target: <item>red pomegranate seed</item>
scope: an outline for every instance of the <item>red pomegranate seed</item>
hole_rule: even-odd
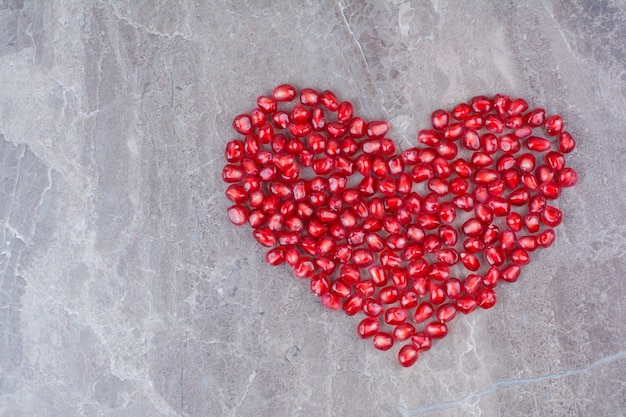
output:
[[[533,236],[524,236],[519,238],[518,242],[518,246],[522,249],[529,251],[534,251],[537,247],[537,241],[535,237]]]
[[[398,299],[399,295],[397,289],[394,287],[388,286],[390,287],[385,287],[381,289],[378,295],[379,301],[383,304],[391,304],[395,303]]]
[[[476,297],[479,306],[484,309],[488,309],[493,307],[497,303],[497,299],[495,291],[491,288],[485,288],[479,292]]]
[[[465,222],[462,226],[462,230],[465,235],[472,237],[478,236],[483,233],[483,224],[479,220],[475,218],[471,218]]]
[[[276,238],[273,232],[267,228],[259,228],[253,231],[253,235],[258,242],[263,246],[270,247],[276,245]]]
[[[545,109],[539,108],[534,110],[524,115],[523,119],[525,123],[532,127],[537,127],[543,124],[545,119]]]
[[[529,233],[535,233],[539,230],[540,226],[540,220],[539,216],[532,214],[530,214],[524,217],[524,224],[526,228]]]
[[[335,294],[331,292],[327,292],[320,297],[320,301],[323,306],[328,309],[334,311],[341,309],[342,305],[341,299]]]
[[[487,228],[484,233],[482,239],[486,246],[494,243],[498,238],[500,233],[500,231],[497,225],[492,224],[487,227]]]
[[[555,136],[559,134],[563,131],[564,125],[562,117],[559,115],[552,115],[545,120],[544,125],[547,133],[551,136]]]
[[[500,278],[500,270],[496,267],[491,266],[487,272],[483,280],[483,284],[487,286],[491,287],[495,286]]]
[[[337,97],[332,91],[326,90],[321,93],[320,101],[325,108],[333,112],[338,110],[339,104]]]
[[[431,123],[434,129],[438,130],[442,130],[444,127],[448,125],[449,121],[450,120],[449,115],[446,111],[440,109],[434,111],[431,116]]]
[[[461,281],[456,278],[449,278],[445,283],[446,290],[446,294],[448,298],[453,300],[457,298],[461,293]]]
[[[402,367],[409,367],[413,365],[417,361],[418,357],[418,350],[415,346],[407,344],[401,348],[398,354],[398,360]]]
[[[263,96],[261,96],[257,98],[257,106],[263,111],[268,114],[272,113],[276,111],[277,105],[276,101],[269,97]]]
[[[479,150],[481,147],[481,143],[480,138],[477,132],[472,129],[467,129],[463,134],[462,143],[465,148],[471,150]]]
[[[476,129],[480,130],[484,125],[484,121],[482,116],[480,115],[470,115],[464,120],[463,125],[466,129]]]
[[[508,109],[508,113],[510,116],[514,116],[519,115],[526,111],[527,110],[529,106],[527,102],[525,100],[521,99],[515,99],[510,102]]]
[[[491,133],[487,133],[480,137],[480,142],[482,147],[487,154],[492,154],[496,152],[499,148],[499,140],[495,135]]]
[[[316,274],[311,278],[310,285],[311,292],[320,297],[325,294],[330,290],[330,282],[325,274]]]
[[[453,109],[451,114],[454,119],[459,120],[464,120],[470,113],[472,109],[471,108],[468,104],[464,103],[460,103]]]
[[[518,279],[521,272],[521,267],[518,265],[511,265],[504,268],[501,272],[501,277],[504,281],[509,282],[514,282]]]
[[[438,132],[433,130],[420,130],[418,134],[418,141],[428,146],[437,146],[441,140]]]
[[[475,310],[477,306],[477,303],[474,297],[467,295],[469,296],[461,296],[456,299],[456,304],[458,311],[459,311],[465,314],[468,314]]]
[[[367,130],[366,127],[366,123],[363,118],[355,117],[349,122],[348,127],[349,132],[352,137],[356,138],[360,138],[365,136]]]
[[[429,350],[432,344],[432,340],[429,336],[422,332],[419,332],[415,334],[415,335],[411,337],[411,341],[414,346],[420,350],[426,351]]]
[[[288,84],[283,84],[276,87],[273,91],[272,96],[275,101],[282,102],[287,102],[291,101],[295,98],[296,94],[296,89],[292,86]]]
[[[312,128],[316,131],[323,131],[326,127],[326,121],[323,109],[319,108],[316,108],[312,110],[311,115],[311,119],[310,117]]]
[[[578,177],[577,173],[574,169],[570,168],[564,168],[558,172],[557,177],[557,183],[562,187],[570,187],[576,185],[578,181]]]
[[[486,168],[480,168],[474,175],[474,181],[478,184],[487,184],[496,180],[499,176],[497,171],[492,169]]]
[[[533,136],[527,139],[526,144],[527,149],[538,152],[543,152],[549,150],[551,147],[551,142],[546,139],[541,138]]]
[[[563,132],[559,134],[558,143],[558,148],[560,152],[565,153],[569,153],[575,148],[576,144],[574,139],[569,132]]]
[[[550,206],[546,206],[544,210],[541,213],[541,221],[546,225],[550,227],[554,227],[558,226],[561,222],[562,218],[562,212],[558,209],[554,207]]]
[[[521,147],[519,140],[515,136],[511,135],[505,135],[500,137],[498,143],[499,148],[504,152],[508,152],[515,153],[519,151]]]
[[[554,231],[550,229],[548,229],[543,232],[537,236],[536,241],[537,241],[537,245],[542,247],[545,248],[549,247],[554,241],[556,237],[556,235]]]
[[[381,138],[387,134],[389,130],[389,123],[385,121],[372,121],[367,124],[367,136],[373,138]]]
[[[447,126],[443,129],[442,135],[444,139],[450,141],[454,141],[458,139],[462,136],[464,129],[462,124],[458,123],[454,123]]]
[[[430,302],[433,304],[440,304],[444,302],[446,297],[445,286],[436,282],[431,281],[429,285],[430,297]]]
[[[398,325],[404,323],[408,317],[407,313],[404,309],[395,307],[391,307],[386,310],[384,314],[384,319],[387,324],[392,325]]]
[[[432,305],[426,302],[422,302],[417,307],[413,318],[414,322],[419,324],[423,322],[432,316],[434,312]]]
[[[363,303],[363,298],[357,294],[353,294],[347,298],[345,302],[343,307],[344,311],[348,316],[352,316],[356,314],[361,310]]]
[[[444,304],[437,308],[436,316],[439,321],[443,323],[450,321],[456,316],[457,310],[456,305],[451,303],[446,303],[448,304]]]
[[[393,346],[394,340],[392,335],[388,333],[384,332],[378,332],[374,337],[373,342],[374,348],[384,351],[389,350]]]
[[[557,172],[564,168],[565,164],[565,159],[563,155],[557,152],[552,151],[547,153],[545,157],[546,165],[553,171]]]
[[[463,283],[463,287],[465,291],[468,295],[474,295],[480,290],[483,280],[481,276],[476,274],[469,274]]]
[[[432,338],[441,338],[445,337],[448,331],[448,327],[445,323],[431,322],[426,325],[425,330],[426,334]]]
[[[360,322],[357,327],[357,332],[360,338],[364,339],[369,338],[377,334],[380,328],[380,323],[378,319],[371,317],[367,317]]]
[[[377,300],[370,298],[365,299],[362,307],[364,314],[370,317],[376,317],[380,316],[383,312],[383,307]]]
[[[400,295],[399,302],[401,307],[405,309],[411,309],[416,307],[418,302],[418,296],[415,290],[410,289],[405,291]]]
[[[530,262],[530,258],[527,252],[522,249],[517,249],[512,251],[509,255],[510,260],[515,264],[520,265],[525,265],[529,263]]]
[[[403,323],[395,327],[393,335],[395,340],[400,341],[405,341],[411,338],[416,332],[415,327],[409,323]]]
[[[496,133],[502,133],[505,127],[503,121],[498,117],[494,115],[487,115],[485,118],[485,122],[484,124],[486,129],[491,132]]]
[[[478,259],[475,255],[465,252],[461,252],[460,257],[461,261],[465,268],[471,271],[477,271],[480,267],[480,263]]]
[[[544,183],[540,185],[540,191],[541,195],[545,197],[547,199],[556,199],[560,196],[561,192],[561,188],[558,184],[554,183]]]
[[[505,259],[504,254],[500,248],[493,246],[488,246],[485,250],[485,257],[488,263],[493,266],[500,266],[504,263]]]

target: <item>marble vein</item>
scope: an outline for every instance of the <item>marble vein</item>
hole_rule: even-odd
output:
[[[562,371],[542,376],[527,378],[520,378],[495,382],[485,389],[478,392],[468,394],[456,400],[452,401],[435,403],[425,406],[417,408],[409,409],[403,406],[396,407],[403,417],[413,417],[425,414],[434,411],[438,411],[452,409],[464,406],[483,397],[497,393],[501,389],[514,386],[534,384],[540,383],[548,380],[564,378],[592,370],[599,367],[607,365],[620,360],[626,357],[626,349],[614,354],[600,359],[584,367]]]

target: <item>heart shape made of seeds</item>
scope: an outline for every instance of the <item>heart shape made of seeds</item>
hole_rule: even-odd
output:
[[[498,94],[492,97],[478,96],[447,111],[439,109],[431,113],[432,128],[418,131],[418,146],[397,152],[394,142],[386,137],[390,124],[384,121],[367,121],[355,115],[351,102],[339,100],[333,92],[304,88],[299,92],[288,83],[276,87],[270,96],[259,96],[254,110],[234,117],[233,126],[240,137],[227,142],[222,178],[229,185],[225,194],[234,204],[226,211],[233,225],[249,224],[258,243],[269,248],[265,260],[271,265],[290,264],[297,279],[308,280],[312,292],[326,308],[364,316],[357,325],[357,334],[364,339],[372,338],[375,349],[388,350],[399,343],[398,362],[406,368],[416,363],[420,351],[430,350],[433,340],[447,336],[449,323],[458,313],[469,314],[478,307],[488,309],[496,304],[495,287],[501,282],[515,282],[535,249],[548,248],[556,238],[553,228],[561,224],[562,212],[552,204],[565,188],[577,184],[577,171],[566,166],[565,155],[574,149],[575,141],[559,115],[546,116],[545,108],[530,109],[526,100]]]

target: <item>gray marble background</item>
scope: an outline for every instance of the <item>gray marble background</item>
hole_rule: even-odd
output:
[[[626,404],[626,220],[626,159],[626,5],[620,1],[482,1],[478,2],[330,1],[38,1],[0,0],[0,165],[2,177],[0,203],[0,416],[625,416]],[[284,82],[336,91],[339,97],[352,100],[357,112],[371,119],[384,118],[393,122],[390,134],[402,148],[413,146],[417,130],[427,125],[430,112],[482,94],[506,93],[563,115],[579,146],[568,160],[580,172],[580,185],[565,192],[558,204],[566,214],[553,247],[536,255],[517,283],[501,288],[497,307],[454,320],[450,335],[407,370],[397,365],[394,352],[381,353],[355,335],[356,319],[325,311],[286,267],[270,268],[247,228],[233,228],[224,214],[228,204],[220,178],[224,144],[233,137],[232,117],[251,108],[257,96]]]

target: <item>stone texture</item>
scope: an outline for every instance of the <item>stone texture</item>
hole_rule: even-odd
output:
[[[626,6],[618,1],[433,2],[260,1],[240,2],[144,1],[86,2],[1,0],[0,5],[0,168],[1,172],[0,231],[0,416],[528,416],[623,416],[626,409],[626,283],[626,209],[624,164],[626,120]],[[340,97],[353,100],[358,114],[392,121],[391,135],[402,148],[410,147],[434,108],[450,106],[478,94],[508,93],[561,113],[579,144],[569,161],[580,173],[581,182],[558,201],[566,216],[554,247],[537,255],[518,282],[499,291],[498,306],[454,321],[449,336],[407,371],[396,365],[395,354],[377,352],[354,334],[355,319],[324,311],[285,267],[270,268],[245,228],[232,228],[225,215],[224,184],[219,180],[224,144],[233,137],[231,118],[250,109],[255,98],[282,82],[335,90]]]

